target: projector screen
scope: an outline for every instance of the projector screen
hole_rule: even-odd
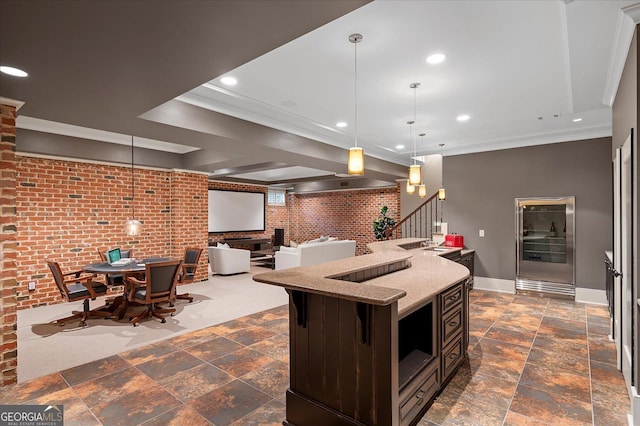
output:
[[[221,190],[208,190],[208,231],[214,233],[250,231],[265,231],[265,194],[261,192],[244,192]]]

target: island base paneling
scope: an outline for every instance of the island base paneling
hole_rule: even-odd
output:
[[[463,281],[446,289],[403,318],[398,317],[397,301],[387,305],[376,305],[296,290],[288,290],[290,298],[290,387],[286,395],[286,426],[316,425],[416,425],[442,388],[442,384],[450,380],[466,355],[465,324],[468,320],[467,309],[467,287]]]
[[[362,303],[316,294],[290,290],[290,388],[287,394],[287,423],[293,425],[326,424],[357,424],[362,425],[385,424],[391,425],[398,415],[397,303],[381,306]]]

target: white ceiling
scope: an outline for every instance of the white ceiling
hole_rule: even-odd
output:
[[[358,141],[368,155],[407,165],[413,148],[407,123],[414,115],[414,90],[408,86],[417,81],[421,86],[415,91],[416,113],[413,136],[425,131],[426,137],[417,140],[417,155],[440,153],[439,144],[444,143],[444,154],[448,155],[605,136],[611,136],[611,107],[605,103],[607,80],[610,76],[613,46],[623,7],[636,1],[562,1],[558,0],[510,1],[375,1],[224,74],[238,79],[236,86],[225,86],[217,78],[178,97],[181,101],[344,148],[354,145],[354,45],[347,40],[350,33],[362,33],[363,41],[357,45]],[[438,65],[427,65],[425,58],[436,51],[446,54],[446,60]],[[464,124],[455,120],[463,112],[472,118]],[[345,120],[349,125],[341,130],[334,125]],[[260,180],[261,171],[251,176]],[[405,149],[396,149],[396,144],[403,144]]]
[[[126,151],[92,141],[129,145],[133,134],[136,147],[173,153],[166,160],[175,167],[209,173],[212,178],[290,185],[315,181],[343,187],[347,151],[354,143],[354,45],[348,41],[349,34],[360,33],[365,38],[357,45],[358,143],[366,153],[365,179],[350,179],[348,188],[392,185],[404,176],[413,151],[407,121],[413,118],[415,93],[416,121],[411,134],[427,133],[417,141],[417,156],[440,153],[451,155],[611,135],[611,106],[640,6],[623,13],[622,8],[640,4],[640,0],[499,0],[413,1],[313,0],[184,2],[176,0],[150,3],[135,1],[89,3],[73,1],[33,2],[2,0],[0,12],[13,18],[0,27],[0,63],[25,68],[31,75],[26,80],[0,75],[1,95],[22,104],[18,118],[18,150],[31,148],[35,153],[116,161],[126,158]],[[447,55],[446,62],[432,67],[424,59],[436,51]],[[223,86],[219,78],[231,75],[238,79],[237,86]],[[38,138],[37,131],[80,138]],[[462,112],[472,116],[466,123],[455,121]],[[422,84],[415,92],[408,86],[415,81]],[[349,123],[345,129],[335,127],[338,120]],[[156,158],[148,152],[139,159]]]

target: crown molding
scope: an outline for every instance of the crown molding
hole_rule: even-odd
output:
[[[619,12],[613,44],[612,50],[602,103],[611,107],[613,105],[631,43],[636,26],[640,21],[640,3],[636,3],[623,8]]]
[[[15,100],[10,98],[2,97],[0,95],[0,104],[16,107],[15,108],[17,112],[25,103],[26,102]]]

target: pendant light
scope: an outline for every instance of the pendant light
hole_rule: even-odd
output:
[[[412,169],[415,165],[410,165],[409,172],[409,180],[408,178],[407,183],[406,192],[409,194],[413,194],[415,191],[417,184],[413,184],[411,177]],[[410,144],[412,140],[412,126],[414,123],[413,119],[412,120],[406,122],[409,126],[409,134]],[[414,157],[415,155],[415,141],[414,143]]]
[[[440,145],[439,143],[441,154],[441,186],[439,190],[438,191],[438,199],[441,200],[445,200],[446,198],[446,192],[443,183],[443,168],[444,164],[442,152],[442,148],[444,145],[442,142]]]
[[[415,191],[415,187],[413,184],[412,186],[410,182],[407,178],[406,191],[406,193],[409,194],[413,194]]]
[[[423,181],[423,177],[421,173],[421,182],[419,186],[418,184],[418,196],[421,198],[425,198],[427,195],[426,186]],[[421,146],[423,146],[423,138],[425,135],[425,133],[418,134],[421,138]]]
[[[414,138],[413,143],[414,149],[413,162],[414,164],[410,165],[409,170],[409,180],[410,184],[415,186],[420,184],[422,179],[421,176],[421,166],[417,164],[416,158],[416,143]],[[411,124],[415,123],[416,119],[416,90],[420,85],[420,83],[413,83],[409,85],[414,91],[414,119]]]
[[[348,174],[350,175],[359,176],[364,174],[364,153],[362,148],[357,146],[357,135],[358,131],[357,124],[358,115],[357,104],[357,44],[362,40],[363,36],[357,33],[349,36],[349,41],[354,44],[354,128],[355,140],[354,147],[350,148],[348,154]]]
[[[135,192],[134,169],[134,141],[132,135],[131,140],[131,179],[132,197],[131,195],[132,214],[131,219],[127,220],[125,224],[125,231],[128,236],[136,236],[140,234],[142,230],[142,223],[138,220],[135,219]]]

